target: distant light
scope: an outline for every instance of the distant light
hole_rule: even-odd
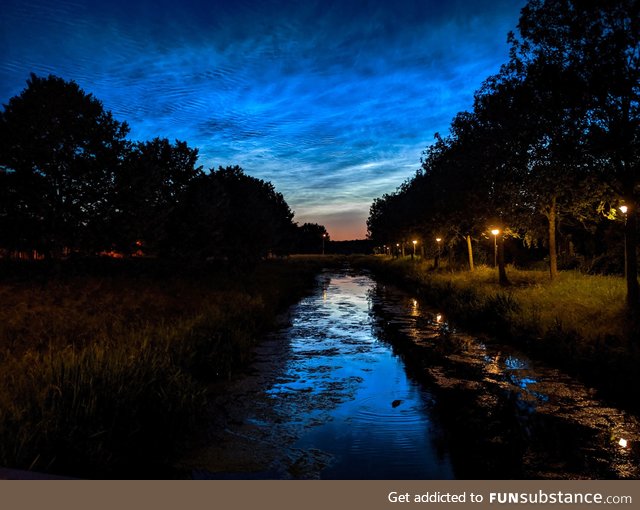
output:
[[[400,246],[398,242],[396,245],[398,248]]]
[[[625,205],[623,205],[619,207],[620,211],[624,214],[626,214],[628,210],[628,207]]]
[[[416,242],[418,241],[414,240],[412,242],[414,245],[418,243]]]
[[[437,238],[436,239],[436,240],[438,243],[441,242],[442,239],[439,237]]]
[[[498,229],[492,229],[491,232],[494,236],[497,236],[500,232],[500,230]]]
[[[442,321],[442,316],[441,314],[437,314],[436,317],[436,322],[439,323]]]
[[[626,448],[628,445],[628,443],[626,439],[622,438],[618,441],[618,443],[622,448]]]
[[[412,303],[413,308],[417,308],[418,304],[417,300],[413,298]]]

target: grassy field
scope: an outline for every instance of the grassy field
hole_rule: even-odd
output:
[[[269,261],[252,270],[235,271],[230,268],[202,266],[187,269],[152,261],[98,261],[82,265],[67,263],[53,275],[40,264],[4,264],[0,269],[0,466],[35,470],[80,477],[164,477],[181,440],[196,422],[206,404],[209,383],[232,376],[235,369],[248,361],[252,346],[261,333],[273,326],[276,315],[310,289],[320,262],[301,258],[287,261]]]
[[[554,363],[596,386],[613,398],[630,407],[637,408],[640,394],[634,379],[640,359],[640,335],[625,313],[625,285],[622,277],[585,275],[573,271],[561,272],[557,280],[551,282],[547,272],[519,270],[509,267],[507,271],[511,284],[505,287],[499,286],[496,269],[479,266],[474,272],[464,271],[451,272],[444,270],[434,271],[430,261],[415,261],[372,256],[353,259],[355,264],[372,269],[377,274],[423,296],[428,301],[446,311],[452,322],[470,331],[487,335],[489,339],[516,344],[530,354]]]

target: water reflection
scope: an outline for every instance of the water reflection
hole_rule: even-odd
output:
[[[596,393],[560,371],[531,360],[526,356],[507,346],[461,334],[447,324],[441,313],[424,306],[417,307],[417,300],[390,286],[377,286],[374,299],[376,313],[389,341],[395,343],[406,343],[407,359],[418,359],[426,383],[432,385],[434,397],[443,422],[449,433],[459,430],[461,436],[473,428],[469,424],[477,424],[482,432],[474,431],[477,437],[466,440],[479,452],[500,459],[497,463],[486,462],[479,454],[476,459],[469,459],[468,451],[451,444],[454,465],[458,477],[496,477],[554,478],[638,478],[640,474],[640,450],[637,445],[640,438],[640,424],[637,418],[598,399]],[[470,422],[461,427],[457,422],[463,413],[453,413],[446,403],[465,409],[464,416]]]
[[[454,477],[451,465],[442,447],[442,434],[430,415],[432,396],[418,383],[406,376],[403,362],[394,354],[390,345],[379,340],[373,327],[370,293],[375,284],[368,276],[341,274],[323,276],[321,295],[308,297],[295,309],[291,328],[282,333],[289,339],[291,355],[282,376],[267,392],[273,399],[273,405],[299,425],[299,438],[293,447],[305,450],[320,450],[330,457],[318,474],[321,478],[390,479],[441,479]],[[410,310],[418,310],[417,299],[410,302]]]
[[[640,426],[638,419],[599,400],[596,393],[560,371],[537,363],[510,347],[463,334],[450,325],[455,319],[425,305],[419,299],[390,286],[377,285],[367,275],[347,273],[323,273],[316,292],[291,309],[290,325],[272,336],[272,344],[281,346],[277,357],[265,346],[256,358],[267,370],[254,369],[254,384],[238,383],[238,389],[223,396],[239,412],[230,412],[231,420],[221,419],[223,434],[209,446],[200,477],[372,479],[640,478]]]

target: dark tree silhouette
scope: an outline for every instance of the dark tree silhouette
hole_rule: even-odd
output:
[[[522,12],[518,36],[510,33],[511,57],[498,74],[487,79],[475,96],[473,111],[461,113],[453,120],[449,136],[440,138],[426,151],[421,171],[391,194],[375,200],[371,208],[368,222],[370,238],[389,243],[391,236],[409,231],[420,231],[425,238],[439,234],[451,244],[457,238],[465,237],[470,248],[472,235],[479,235],[491,224],[532,244],[541,241],[549,247],[549,268],[552,279],[557,273],[557,230],[564,225],[578,233],[580,224],[589,228],[599,224],[599,211],[626,204],[626,262],[627,300],[630,310],[638,311],[637,248],[637,208],[640,198],[640,5],[638,0],[578,2],[574,0],[531,0]],[[502,243],[500,243],[500,281],[506,282]]]
[[[135,251],[142,245],[145,253],[159,254],[164,250],[168,250],[168,222],[184,198],[184,194],[192,181],[201,175],[201,167],[197,167],[198,150],[189,148],[186,142],[176,140],[173,145],[166,139],[155,138],[151,141],[136,143],[129,152],[116,177],[113,210],[113,238],[117,239],[116,247],[125,253]]]
[[[115,120],[91,94],[86,94],[74,81],[68,82],[54,76],[42,78],[32,74],[25,89],[17,96],[10,99],[0,116],[0,177],[1,193],[7,199],[2,206],[2,230],[8,233],[3,240],[10,245],[42,249],[50,257],[59,257],[65,247],[76,249],[96,249],[104,239],[103,233],[109,209],[115,173],[121,163],[127,144],[125,138],[129,126]],[[4,230],[9,224],[14,226]]]
[[[202,260],[211,259],[221,259],[227,255],[225,233],[226,235],[226,223],[230,220],[229,213],[230,199],[223,184],[210,173],[201,173],[192,180],[189,184],[183,198],[170,217],[168,226],[169,242],[169,254],[174,257],[183,258],[194,258]]]
[[[189,200],[179,214],[180,222],[191,221],[191,239],[188,244],[192,249],[199,245],[201,254],[211,257],[218,257],[242,264],[251,264],[266,256],[287,253],[294,233],[293,214],[281,193],[276,192],[272,184],[247,175],[238,165],[214,170],[193,180],[187,194]],[[200,204],[203,208],[196,209],[195,204]]]
[[[321,253],[323,250],[323,241],[325,249],[330,239],[329,235],[324,226],[314,223],[305,223],[295,229],[295,235],[293,251],[297,253],[304,253],[308,254],[315,253]]]
[[[640,288],[638,282],[637,249],[637,209],[640,201],[640,3],[636,0],[622,0],[615,2],[600,0],[581,2],[574,0],[531,0],[523,10],[519,25],[521,39],[518,43],[518,50],[522,59],[552,61],[560,64],[582,80],[586,86],[574,92],[582,94],[587,106],[583,119],[585,132],[591,145],[591,152],[601,173],[601,180],[617,193],[619,202],[628,206],[626,226],[626,264],[627,302],[629,309],[637,314],[640,310]]]

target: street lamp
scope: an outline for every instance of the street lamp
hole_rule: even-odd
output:
[[[434,266],[436,269],[439,267],[439,260],[441,252],[441,243],[442,239],[439,237],[436,238],[437,246],[437,256],[435,261]]]
[[[491,232],[494,236],[494,267],[498,266],[497,265],[497,236],[500,232],[500,230],[498,229],[492,229]]]
[[[417,240],[414,240],[412,241],[413,245],[413,249],[412,258],[414,258],[415,257],[416,249]]]
[[[327,235],[326,233],[323,233],[322,238],[322,253],[324,256],[325,252],[325,239]]]
[[[625,204],[619,207],[620,211],[624,214],[624,226],[625,224],[624,231],[624,274],[626,280],[627,274],[627,214],[628,208]]]

